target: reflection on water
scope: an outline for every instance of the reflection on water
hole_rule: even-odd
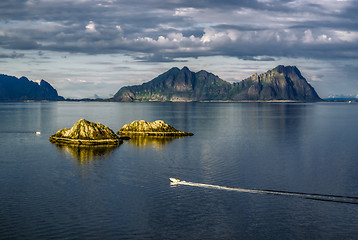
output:
[[[152,147],[156,149],[161,150],[164,146],[165,145],[171,142],[176,139],[184,138],[184,136],[175,136],[177,137],[169,136],[145,136],[131,135],[129,140],[128,141],[129,143],[138,147],[144,148],[145,147]]]
[[[250,121],[244,120],[250,126],[250,130],[258,136],[262,136],[263,132],[267,132],[271,133],[271,140],[286,140],[294,135],[296,139],[299,138],[305,125],[305,121],[308,119],[305,116],[309,114],[315,114],[309,110],[313,110],[306,105],[294,104],[264,104],[264,106],[257,104],[256,106],[249,110],[249,116]]]
[[[87,164],[94,160],[99,159],[107,158],[111,152],[119,146],[87,146],[67,145],[55,144],[58,150],[66,155],[67,155],[78,161],[79,164]]]

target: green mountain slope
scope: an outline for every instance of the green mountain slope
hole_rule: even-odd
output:
[[[231,101],[254,100],[268,101],[273,100],[286,100],[310,102],[321,100],[313,88],[306,80],[295,66],[280,66],[260,75],[256,74],[240,82],[232,84],[219,78],[218,76],[203,70],[196,73],[192,72],[186,67],[181,69],[177,68],[173,68],[150,81],[141,85],[129,86],[121,88],[110,101],[121,101],[125,102],[136,101]]]

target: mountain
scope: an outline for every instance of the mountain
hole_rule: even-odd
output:
[[[297,67],[293,66],[286,66],[280,65],[275,68],[259,75],[255,74],[248,78],[238,83],[233,83],[233,91],[232,100],[290,100],[308,102],[321,101],[321,99],[313,88],[301,74]]]
[[[44,80],[41,80],[40,84],[29,80],[25,77],[18,78],[11,76],[0,74],[0,101],[14,101],[37,100],[49,100],[53,101],[64,100],[64,98],[58,95],[57,91],[50,84]]]
[[[255,101],[286,100],[299,101],[306,102],[321,101],[321,99],[310,84],[306,80],[295,66],[286,66],[280,65],[275,68],[262,74],[255,74],[248,78],[239,82],[232,84],[207,71],[202,70],[196,73],[191,71],[186,67],[180,69],[175,67],[157,77],[152,80],[141,85],[129,86],[121,88],[110,101],[130,102],[133,101],[236,101],[251,100]]]

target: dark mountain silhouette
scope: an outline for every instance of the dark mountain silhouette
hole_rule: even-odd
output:
[[[53,101],[64,100],[64,98],[58,95],[57,91],[50,84],[44,80],[41,80],[40,84],[29,80],[25,77],[18,78],[11,76],[0,74],[0,101],[17,101],[36,100],[34,101],[41,100],[48,100]]]

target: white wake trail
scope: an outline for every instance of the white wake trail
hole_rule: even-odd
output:
[[[171,184],[178,185],[182,185],[198,187],[216,189],[229,191],[233,191],[245,193],[261,194],[265,194],[278,195],[296,197],[310,199],[314,200],[327,201],[343,203],[358,204],[358,197],[346,196],[335,195],[323,194],[310,193],[296,192],[283,191],[271,190],[249,189],[241,188],[235,188],[216,185],[199,183],[190,182],[182,181],[178,179],[173,182],[171,177]]]

